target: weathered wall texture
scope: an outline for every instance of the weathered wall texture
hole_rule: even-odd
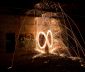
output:
[[[11,64],[11,60],[13,56],[12,53],[6,53],[6,35],[7,33],[15,33],[15,39],[17,39],[18,36],[19,30],[21,26],[21,24],[20,24],[21,22],[20,22],[24,18],[22,17],[22,19],[20,18],[20,16],[15,16],[15,15],[0,15],[0,66],[9,66]],[[20,19],[21,19],[21,20]]]

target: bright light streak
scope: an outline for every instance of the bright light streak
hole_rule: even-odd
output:
[[[51,48],[52,48],[53,44],[53,36],[51,30],[48,30],[47,34],[47,38],[49,38],[48,37],[49,33],[51,37],[51,44],[50,44],[48,39],[47,40],[48,47]]]
[[[48,51],[52,54],[56,49],[57,48],[52,48],[52,49]]]
[[[38,37],[38,42],[37,40],[39,48],[43,49],[44,47],[45,49],[46,45],[47,38],[44,32],[39,32]],[[45,39],[45,41],[42,47],[40,44],[39,39],[39,37],[40,35],[44,35]]]
[[[46,46],[47,43],[48,47],[48,48],[52,48],[53,44],[53,36],[51,30],[49,30],[47,31],[47,35],[43,32],[39,32],[37,37],[37,41],[39,48],[44,49]],[[39,39],[39,37],[40,35],[43,35],[45,39],[45,41],[42,47],[40,44]],[[51,43],[49,42],[48,35],[52,36],[51,37]]]
[[[44,54],[46,52],[40,49],[36,48],[35,50],[39,52],[40,53]]]

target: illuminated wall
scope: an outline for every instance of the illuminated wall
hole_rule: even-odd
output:
[[[63,55],[61,54],[65,55],[65,54],[69,55],[69,54],[66,44],[64,42],[65,38],[65,36],[63,40],[63,32],[65,35],[65,30],[62,26],[61,20],[57,18],[52,18],[52,16],[56,16],[56,13],[48,12],[43,14],[42,13],[42,17],[38,17],[26,16],[23,18],[21,18],[21,27],[19,32],[19,36],[22,35],[23,35],[23,40],[24,38],[23,42],[21,39],[21,46],[23,43],[22,49],[24,50],[23,53],[35,52],[34,53],[37,51],[39,53],[50,53],[52,54]],[[18,40],[18,44],[20,45],[20,43]]]

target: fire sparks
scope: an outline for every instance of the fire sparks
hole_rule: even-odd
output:
[[[39,33],[37,37],[37,41],[39,48],[43,49],[44,48],[45,48],[47,43],[48,47],[48,48],[52,48],[53,44],[53,36],[51,30],[49,30],[47,31],[47,35],[43,32],[39,32]],[[42,35],[45,37],[45,41],[42,47],[39,42],[39,36]],[[48,35],[52,36],[51,37],[51,44],[48,39]]]
[[[64,43],[61,36],[62,32],[62,27],[60,27],[60,25],[58,24],[60,24],[59,20],[57,20],[53,18],[41,17],[37,17],[36,19],[35,17],[36,24],[35,24],[37,29],[36,36],[36,46],[35,50],[40,53],[43,54],[49,54],[47,53],[52,54],[57,54],[55,55],[64,54],[62,55],[66,54],[64,52],[67,50],[64,48],[67,48]]]

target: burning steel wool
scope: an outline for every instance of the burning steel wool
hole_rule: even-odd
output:
[[[49,48],[47,49],[48,51],[46,52],[50,52],[49,51],[48,49],[50,48],[52,48],[53,44],[53,36],[51,30],[49,30],[48,29],[47,34],[46,36],[44,32],[39,32],[37,37],[37,41],[39,48],[43,49],[46,48],[46,43],[48,47]],[[45,37],[45,40],[42,46],[41,46],[40,42],[43,42],[43,40]],[[50,34],[51,38],[49,42],[49,40],[48,36],[49,36]],[[39,36],[40,38],[42,40],[39,40]],[[51,42],[50,44],[50,41],[52,41]]]
[[[51,54],[62,55],[60,56],[64,55],[63,56],[67,54],[67,55],[71,55],[70,54],[66,46],[63,41],[62,34],[64,32],[65,32],[63,28],[62,29],[61,24],[59,20],[57,19],[52,18],[48,17],[46,17],[44,16],[50,15],[49,11],[48,13],[43,14],[42,17],[36,17],[35,19],[36,29],[37,27],[36,32],[37,32],[36,35],[36,46],[35,50],[42,54]],[[54,13],[55,14],[52,13],[51,12],[51,17],[53,15],[57,15]]]
[[[74,32],[72,26],[74,26],[77,30],[79,33],[81,39],[81,41],[82,39],[84,44],[85,42],[77,26],[73,20],[64,12],[60,5],[61,4],[57,4],[53,3],[53,5],[51,5],[53,9],[56,8],[55,10],[60,9],[60,12],[56,11],[56,12],[49,11],[51,10],[49,4],[48,4],[39,3],[34,6],[37,8],[28,11],[27,13],[26,11],[26,16],[22,17],[20,17],[21,22],[21,26],[19,31],[17,43],[18,47],[17,45],[18,48],[16,50],[16,54],[14,51],[12,62],[12,66],[13,64],[13,63],[15,55],[18,56],[16,59],[22,56],[23,58],[22,59],[26,58],[24,57],[28,58],[27,60],[32,58],[33,59],[38,57],[42,57],[44,54],[44,56],[49,55],[55,55],[61,57],[67,57],[73,59],[71,60],[81,59],[83,57],[85,57],[85,50],[81,45]],[[49,7],[48,11],[46,11],[48,7]],[[79,61],[83,62],[81,60]]]

